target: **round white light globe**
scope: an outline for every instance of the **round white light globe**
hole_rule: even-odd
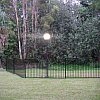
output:
[[[50,34],[49,33],[45,33],[43,36],[44,40],[49,40],[50,38]]]

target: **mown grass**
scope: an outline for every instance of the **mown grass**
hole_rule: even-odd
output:
[[[14,74],[4,71],[0,71],[0,100],[100,100],[100,78],[87,78],[85,79],[81,78],[75,79],[77,78],[65,79],[45,79],[37,78],[39,79],[31,78],[22,78]]]

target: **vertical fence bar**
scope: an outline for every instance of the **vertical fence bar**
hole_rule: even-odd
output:
[[[5,59],[6,61],[6,72],[7,70],[7,58]]]
[[[13,74],[15,74],[15,59],[13,57],[12,61],[13,65]]]
[[[48,60],[47,58],[46,65],[46,76],[48,79],[48,69],[49,63],[48,65]]]
[[[66,77],[66,57],[65,59],[65,79]]]
[[[33,62],[31,62],[27,61],[31,59],[20,59],[19,60],[17,59],[14,58],[12,59],[5,58],[6,70],[7,71],[9,71],[15,74],[15,73],[26,78],[29,77],[44,77],[44,74],[48,79],[48,77],[59,78],[64,78],[66,79],[68,77],[75,77],[73,78],[77,77],[81,78],[86,77],[88,78],[93,77],[100,78],[100,64],[99,64],[100,62],[96,62],[92,61],[92,65],[88,64],[86,63],[88,62],[85,62],[81,64],[81,61],[79,61],[76,59],[74,59],[74,63],[73,64],[73,59],[64,58],[62,64],[58,59],[54,59],[52,63],[49,62],[49,59],[46,59],[45,65],[46,64],[44,68],[43,61],[35,64],[38,64],[33,66],[31,63]],[[34,68],[35,66],[35,74],[34,71],[32,68]],[[20,60],[20,61],[19,63],[18,61],[19,61]],[[17,60],[18,60],[17,62],[16,59]],[[28,67],[28,71],[27,69]]]
[[[28,61],[24,60],[22,61],[25,69],[25,78],[27,77],[26,73],[27,75],[26,71],[27,73],[26,69],[27,71],[26,67],[26,62]]]

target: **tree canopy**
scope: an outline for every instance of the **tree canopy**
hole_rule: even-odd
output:
[[[8,32],[6,33],[10,35],[5,38],[7,38],[6,43],[3,50],[2,50],[4,54],[5,55],[9,57],[16,55],[15,57],[24,58],[36,57],[36,54],[38,58],[39,56],[39,52],[42,56],[41,52],[45,52],[45,47],[47,46],[42,37],[45,32],[49,32],[52,38],[51,39],[49,43],[48,48],[49,52],[54,56],[63,58],[64,55],[68,57],[91,57],[92,54],[91,54],[93,50],[99,51],[100,49],[100,0],[77,0],[78,4],[77,3],[73,3],[73,0],[72,1],[68,0],[66,3],[61,0],[0,0],[0,27],[7,31]],[[2,34],[1,30],[0,32],[0,36]]]

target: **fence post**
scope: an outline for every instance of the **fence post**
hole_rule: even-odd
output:
[[[7,62],[7,58],[5,58],[6,62],[6,72],[7,70],[7,64],[8,66]]]
[[[13,74],[15,74],[15,59],[13,57]]]
[[[27,71],[26,65],[27,59],[22,59],[23,61],[22,60],[25,70],[25,79],[27,77],[26,74],[26,69]]]
[[[66,70],[67,72],[66,67],[66,56],[65,59],[65,79],[66,77]]]
[[[48,63],[48,58],[46,61],[46,76],[48,79],[48,68],[49,64]]]

